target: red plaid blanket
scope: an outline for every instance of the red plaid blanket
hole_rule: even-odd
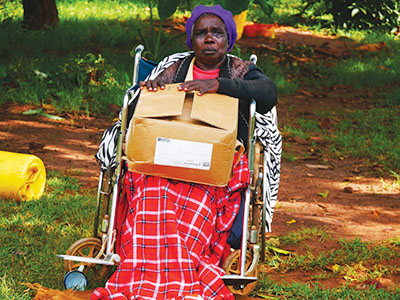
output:
[[[192,299],[234,299],[231,293],[224,284],[221,278],[224,274],[223,270],[219,267],[231,226],[239,210],[241,192],[247,187],[250,178],[246,156],[242,155],[241,159],[234,169],[234,175],[226,187],[218,187],[189,183],[157,177],[128,172],[125,178],[123,195],[128,199],[128,212],[121,231],[120,244],[121,263],[104,288],[97,288],[90,299]]]

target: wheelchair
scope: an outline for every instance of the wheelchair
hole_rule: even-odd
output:
[[[281,137],[277,128],[277,120],[275,107],[265,115],[256,114],[256,104],[254,100],[249,103],[250,113],[247,152],[251,181],[244,195],[242,234],[240,249],[233,250],[221,264],[226,274],[221,278],[234,295],[249,295],[255,288],[258,278],[258,265],[265,260],[266,233],[270,231],[272,219],[279,183],[279,176],[281,149]],[[116,148],[109,151],[115,153],[113,160],[101,165],[96,199],[97,203],[92,237],[82,238],[71,245],[64,255],[56,255],[64,260],[64,266],[66,273],[64,280],[64,285],[66,289],[85,290],[89,279],[96,280],[105,279],[110,273],[112,267],[118,265],[120,259],[114,248],[115,235],[114,226],[118,198],[122,190],[123,174],[123,151],[129,116],[132,112],[130,102],[139,83],[146,78],[157,64],[142,57],[144,46],[140,45],[135,50],[133,73],[133,87],[128,90],[125,95],[120,115],[120,126],[112,136]],[[261,129],[271,124],[275,131]],[[250,59],[253,63],[257,62],[257,57],[253,54]]]

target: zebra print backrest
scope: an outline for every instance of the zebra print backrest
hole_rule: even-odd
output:
[[[271,232],[271,225],[274,211],[276,204],[280,179],[280,171],[282,147],[282,139],[278,127],[278,121],[276,107],[275,107],[265,114],[256,113],[256,125],[255,136],[260,140],[264,147],[264,165],[263,196],[266,206],[267,232]]]

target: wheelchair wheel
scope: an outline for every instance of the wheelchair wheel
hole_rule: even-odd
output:
[[[77,270],[81,264],[85,266],[83,273],[95,284],[99,282],[103,282],[108,276],[111,270],[110,266],[73,261],[65,260],[64,265],[66,272]],[[95,258],[98,254],[101,248],[102,244],[100,238],[90,237],[81,239],[72,244],[66,252],[66,256],[67,255],[86,257]]]
[[[240,275],[240,250],[236,250],[227,257],[222,266],[223,270],[229,275],[233,274]],[[244,289],[236,286],[227,285],[228,289],[234,294],[238,295],[247,296],[254,290],[257,284],[257,281],[245,285]],[[253,255],[251,251],[247,251],[246,258],[246,263],[245,267],[247,271],[251,264],[253,259]],[[256,266],[252,272],[246,272],[245,275],[251,277],[258,277],[258,269]]]

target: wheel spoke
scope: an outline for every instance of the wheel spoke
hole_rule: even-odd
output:
[[[91,245],[90,250],[88,257],[94,257],[93,254],[94,254],[95,246],[96,245]]]

